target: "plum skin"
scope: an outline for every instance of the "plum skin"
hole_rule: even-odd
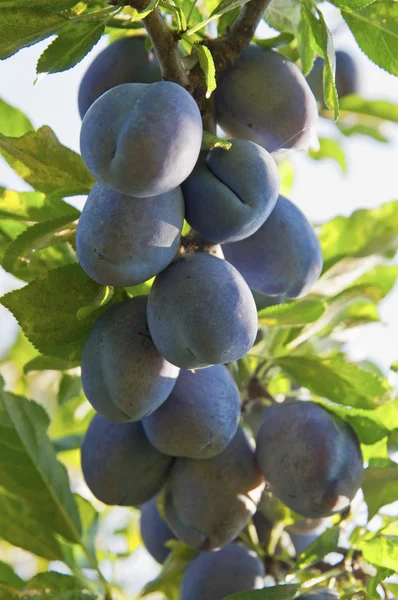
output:
[[[171,551],[172,550],[164,545],[167,541],[175,539],[174,535],[160,515],[156,503],[156,496],[143,505],[141,508],[140,532],[143,543],[149,553],[158,563],[163,564]]]
[[[288,400],[281,404],[275,404],[265,409],[262,424],[257,436],[256,456],[260,467],[274,494],[291,509],[304,517],[315,519],[329,516],[344,509],[355,495],[361,485],[363,477],[363,462],[359,442],[351,427],[343,420],[331,414],[313,402]]]
[[[263,588],[265,572],[264,566],[255,553],[250,551],[245,547],[239,544],[230,544],[217,552],[202,554],[192,561],[185,572],[182,582],[180,596],[180,600],[221,600],[230,594]]]
[[[95,409],[110,421],[117,423],[140,420],[158,408],[170,394],[177,380],[179,369],[169,363],[159,354],[149,334],[146,316],[147,296],[136,296],[108,308],[95,323],[84,344],[81,363],[83,389],[88,399]]]
[[[82,123],[80,145],[82,158],[94,178],[106,187],[122,193],[138,197],[152,197],[168,192],[179,186],[193,170],[200,152],[203,128],[199,108],[190,94],[182,87],[170,81],[160,81],[151,84],[129,83],[119,85],[109,90],[96,100],[86,113]]]
[[[161,80],[161,70],[156,55],[154,51],[147,52],[145,45],[146,36],[134,36],[120,39],[115,41],[98,54],[85,73],[79,86],[78,101],[79,112],[82,119],[89,108],[103,93],[116,86],[125,83],[150,83]]]
[[[143,420],[143,425],[148,438],[153,445],[161,452],[174,456],[182,456],[190,458],[209,458],[222,452],[230,442],[236,433],[240,416],[240,396],[236,383],[226,367],[219,365],[203,369],[192,372],[188,370],[181,370],[176,384],[167,400],[154,412]]]
[[[218,123],[228,136],[250,140],[262,146],[270,153],[280,149],[293,149],[308,148],[315,133],[318,113],[316,100],[303,74],[295,64],[282,55],[272,50],[266,50],[253,45],[245,49],[234,67],[225,72],[215,92],[217,116]]]
[[[156,275],[170,264],[179,249],[181,232],[184,220],[184,203],[180,187],[156,197],[143,199],[130,196],[108,189],[98,183],[92,188],[79,219],[76,234],[76,250],[79,261],[85,272],[98,283],[118,287],[133,286],[144,282]]]
[[[127,506],[137,506],[149,500],[157,494],[165,483],[173,459],[159,452],[151,445],[146,436],[141,423],[131,423],[115,424],[108,421],[100,415],[96,414],[90,424],[84,439],[81,450],[81,461],[83,473],[87,484],[94,496],[105,504]]]
[[[280,177],[276,163],[268,152],[258,145],[246,140],[231,140],[232,145],[228,150],[216,147],[207,153],[202,153],[193,171],[182,185],[186,209],[186,219],[193,229],[205,238],[215,243],[235,242],[252,235],[267,219],[275,205],[279,194]]]
[[[174,262],[156,278],[149,295],[147,312],[149,329],[153,340],[159,351],[169,362],[185,369],[202,368],[235,360],[245,355],[254,343],[257,333],[257,312],[253,297],[243,278],[235,268],[226,261],[202,252],[197,252],[180,258]]]

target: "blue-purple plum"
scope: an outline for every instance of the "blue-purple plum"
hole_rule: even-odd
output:
[[[339,595],[337,591],[333,589],[324,587],[319,587],[311,590],[295,598],[295,600],[335,600],[339,598]]]
[[[278,198],[280,181],[279,172],[274,160],[268,152],[258,145],[246,140],[232,140],[232,146],[227,150],[218,146],[207,153],[202,153],[196,166],[191,174],[182,185],[186,208],[186,219],[193,229],[205,238],[215,243],[235,242],[250,236],[261,226],[270,214]]]
[[[100,53],[89,66],[80,84],[78,95],[78,107],[82,119],[90,106],[104,93],[115,86],[125,83],[150,83],[161,80],[161,70],[155,52],[146,50],[144,36],[130,36],[118,40],[111,44]]]
[[[231,441],[236,432],[240,415],[240,400],[239,391],[233,378],[226,367],[222,365],[217,365],[206,369],[202,369],[192,372],[188,370],[182,370],[168,399],[153,413],[143,420],[143,426],[150,442],[160,451],[168,455],[194,458],[208,458],[222,452]]]
[[[181,232],[184,220],[184,203],[180,186],[159,196],[145,199],[132,197],[109,189],[97,183],[91,190],[78,222],[76,237],[76,249],[79,262],[86,273],[100,284],[114,286],[132,286],[145,282],[166,268],[174,258],[179,248]]]
[[[253,450],[243,430],[239,427],[232,441],[223,452],[212,458],[204,459],[176,458],[174,462],[164,489],[164,507],[166,521],[176,537],[188,545],[203,551],[211,551],[222,547],[233,541],[245,527],[256,510],[264,487],[264,480],[255,459]]]
[[[243,51],[235,66],[225,72],[215,92],[218,123],[228,136],[250,140],[264,147],[269,153],[280,149],[299,149],[308,147],[315,133],[318,114],[316,100],[305,78],[299,68],[291,61],[277,52],[252,45]]]
[[[256,456],[260,467],[274,494],[293,511],[307,518],[316,519],[329,516],[346,508],[357,492],[361,485],[363,477],[363,462],[359,442],[352,428],[343,420],[329,413],[318,405],[312,402],[291,400],[265,408],[262,425],[257,436]]]
[[[294,546],[297,555],[298,555],[305,551],[321,534],[325,527],[326,519],[306,519],[297,522],[287,527],[286,526],[286,531],[289,535]]]
[[[335,82],[339,98],[352,94],[358,94],[360,89],[360,74],[356,63],[352,57],[344,51],[336,51],[336,59]],[[323,74],[324,60],[319,56],[315,61],[312,69],[307,77],[307,81],[315,97],[320,104],[324,107],[323,82]]]
[[[179,186],[189,176],[197,161],[202,143],[202,123],[199,108],[190,94],[182,87],[170,81],[162,81],[149,84],[129,83],[119,85],[106,92],[90,107],[83,119],[80,138],[80,144],[82,157],[93,176],[106,187],[130,195],[140,197],[151,197],[161,195]]]
[[[179,369],[165,360],[157,350],[149,334],[146,317],[147,297],[137,296],[108,308],[95,323],[87,338],[83,349],[81,365],[83,389],[89,401],[98,412],[111,421],[117,423],[129,421],[137,421],[153,412],[164,402],[171,392],[177,380]]]
[[[115,424],[110,422],[100,415],[96,414],[90,424],[83,442],[81,452],[81,461],[83,473],[88,487],[96,498],[108,505],[137,506],[146,502],[156,495],[165,483],[173,459],[161,453],[152,446],[146,436],[141,423],[131,423]]]
[[[153,340],[160,353],[171,363],[185,369],[201,368],[224,363],[239,359],[249,351],[256,338],[258,321],[255,303],[251,292],[240,273],[226,261],[203,252],[183,256],[171,264],[167,269],[157,276],[149,294],[148,305],[148,325]]]
[[[231,594],[263,588],[265,573],[264,566],[255,553],[238,544],[230,544],[216,552],[202,554],[192,561],[185,573],[182,582],[180,594],[180,600],[222,600]]]
[[[163,564],[170,553],[171,549],[164,545],[167,542],[176,538],[169,528],[166,522],[160,515],[156,503],[156,498],[152,498],[141,507],[140,532],[143,543],[149,553],[158,563]]]
[[[314,230],[301,210],[283,196],[279,196],[276,206],[269,217],[258,231],[250,237],[233,244],[227,244],[222,247],[226,260],[233,264],[243,276],[249,286],[253,291],[270,296],[286,296],[292,298],[305,296],[309,291],[321,273],[323,261],[320,245]]]

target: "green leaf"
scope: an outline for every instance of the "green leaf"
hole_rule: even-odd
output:
[[[313,299],[295,301],[268,307],[261,310],[258,314],[259,323],[269,326],[287,327],[296,326],[300,326],[317,321],[324,313],[326,309],[326,304],[320,300]]]
[[[51,572],[45,572],[39,573],[32,578],[26,583],[25,588],[26,590],[30,590],[36,592],[42,592],[47,594],[52,593],[61,593],[76,590],[82,591],[82,586],[76,578],[68,575],[49,571]]]
[[[199,44],[195,44],[194,48],[198,56],[199,62],[202,70],[205,76],[206,86],[206,96],[208,99],[216,88],[215,67],[212,55],[209,49],[205,46]]]
[[[367,6],[376,0],[330,0],[334,5],[343,10],[352,11],[357,11]]]
[[[366,589],[368,596],[372,599],[380,599],[381,597],[377,590],[378,585],[390,576],[394,575],[394,571],[384,568],[379,568],[375,576],[370,579],[367,585]]]
[[[398,122],[398,105],[384,100],[367,100],[355,95],[350,95],[342,98],[340,102],[341,110],[349,112],[372,117],[383,121],[385,120],[393,122]]]
[[[0,219],[0,262],[4,255],[6,249],[11,242],[13,240],[25,230],[26,230],[26,225],[14,220],[8,219]]]
[[[292,42],[294,38],[293,34],[289,33],[283,33],[274,37],[268,38],[255,38],[251,41],[257,45],[263,48],[274,48],[279,46],[283,46]]]
[[[45,126],[34,132],[30,132],[19,138],[11,138],[0,134],[0,152],[15,172],[34,188],[47,194],[57,194],[61,196],[70,196],[89,193],[94,181],[79,155],[61,144],[53,132],[49,127]]]
[[[302,70],[304,75],[307,76],[312,69],[316,56],[316,45],[314,42],[310,19],[309,20],[308,12],[303,5],[301,10],[300,19],[297,32],[297,39],[298,49],[302,65]]]
[[[0,59],[8,58],[22,48],[27,47],[40,41],[59,31],[64,26],[68,23],[68,18],[60,14],[48,12],[44,12],[35,8],[20,8],[20,2],[17,7],[10,8],[1,6],[0,15]]]
[[[75,6],[79,0],[0,0],[0,8],[34,8],[47,9],[54,12],[59,10],[63,10]]]
[[[57,454],[62,452],[80,449],[84,439],[84,435],[75,434],[77,435],[71,435],[56,439],[52,440],[54,449]]]
[[[62,377],[59,384],[58,394],[57,398],[58,404],[62,405],[74,398],[80,394],[82,390],[81,378],[77,376],[71,375],[66,373]]]
[[[334,160],[340,166],[343,173],[347,173],[347,165],[345,155],[340,145],[337,141],[327,138],[319,138],[320,147],[317,151],[311,150],[309,151],[309,155],[312,159],[317,160],[322,160],[330,158]]]
[[[38,519],[37,514],[33,506],[27,504],[15,496],[8,493],[0,487],[0,537],[13,545],[24,549],[36,555],[49,560],[58,560],[62,559],[62,553],[58,543],[46,526]]]
[[[0,132],[5,135],[12,137],[19,137],[23,135],[27,132],[33,130],[33,126],[27,116],[23,112],[7,103],[4,100],[0,99]]]
[[[41,274],[66,264],[76,262],[76,256],[64,241],[68,241],[75,232],[76,226],[73,216],[68,215],[49,221],[45,221],[30,227],[17,237],[7,248],[4,254],[2,264],[5,270],[19,278],[27,281],[31,281]]]
[[[75,219],[79,218],[80,212],[72,206],[63,201],[57,196],[47,196],[40,192],[18,192],[0,188],[0,218],[23,220],[34,222],[41,222],[69,215]]]
[[[296,0],[272,0],[266,9],[264,15],[264,19],[270,26],[278,31],[296,34],[300,18],[301,8],[300,2]]]
[[[77,312],[77,317],[80,321],[85,319],[91,314],[95,312],[98,308],[105,307],[112,299],[114,295],[114,288],[110,286],[101,286],[98,295],[87,305],[81,308]]]
[[[389,388],[388,381],[345,361],[342,357],[325,358],[304,356],[289,356],[275,359],[278,363],[300,386],[308,388],[312,393],[328,399],[338,404],[361,408],[374,408],[384,400]]]
[[[24,365],[24,373],[26,374],[35,371],[51,370],[62,371],[77,367],[79,365],[79,361],[71,362],[58,358],[41,355],[34,358]]]
[[[326,271],[341,259],[351,257],[366,257],[374,254],[389,255],[396,251],[398,247],[398,202],[391,202],[370,210],[364,209],[357,210],[349,217],[338,216],[321,227],[319,237],[324,259],[324,271]]]
[[[266,587],[260,590],[239,593],[230,595],[224,598],[226,600],[291,600],[297,592],[298,586],[294,585],[279,585],[277,586]]]
[[[375,566],[390,569],[397,573],[398,569],[398,543],[394,540],[381,535],[365,541],[360,544],[360,548],[362,549],[364,559],[371,564]]]
[[[82,60],[100,39],[105,29],[105,20],[92,20],[84,22],[79,22],[73,23],[64,28],[57,37],[44,51],[40,57],[37,64],[37,73],[55,73],[65,71],[73,67]]]
[[[72,542],[79,542],[81,527],[77,508],[69,487],[68,476],[65,467],[57,461],[51,442],[47,434],[49,419],[43,408],[34,402],[5,391],[4,384],[0,378],[0,427],[1,431],[0,442],[0,485],[4,486],[8,492],[16,495],[30,508],[45,529],[51,534],[59,534]]]
[[[221,1],[212,12],[210,16],[215,17],[220,16],[236,8],[244,5],[249,0],[221,0]]]
[[[198,552],[177,541],[170,543],[172,550],[167,558],[159,575],[153,580],[146,584],[141,592],[140,596],[145,596],[157,591],[162,592],[169,598],[171,593],[172,598],[177,600],[180,597],[178,592],[184,570],[193,559],[197,556]]]
[[[77,314],[80,308],[90,305],[100,294],[103,287],[88,277],[79,265],[73,264],[51,271],[37,279],[21,289],[10,292],[1,298],[1,303],[14,314],[26,336],[39,351],[48,356],[52,356],[73,362],[79,360],[85,339],[94,323],[104,309],[100,308],[91,313],[83,320],[78,319]],[[119,295],[115,300],[121,300]]]
[[[342,15],[354,36],[359,46],[368,57],[376,64],[390,73],[398,76],[398,4],[393,0],[379,0],[355,12],[350,12],[342,11]]]
[[[323,533],[303,552],[297,557],[298,565],[299,569],[305,568],[320,560],[328,554],[335,551],[338,546],[339,536],[339,527],[334,527],[329,529],[328,529]]]
[[[368,506],[368,516],[369,520],[378,512],[380,508],[396,501],[398,497],[398,465],[392,461],[385,459],[375,459],[366,470],[362,487],[365,499]],[[389,567],[388,565],[379,565]]]
[[[11,566],[1,561],[0,562],[0,584],[6,584],[11,586],[15,588],[19,588],[23,586],[24,582],[14,571]]]
[[[207,131],[203,131],[203,136],[202,141],[201,150],[206,150],[208,151],[218,147],[223,148],[227,150],[231,149],[232,143],[227,139],[220,138],[213,134]]]
[[[337,126],[341,133],[347,137],[351,137],[357,135],[362,135],[373,139],[379,142],[384,143],[388,142],[389,140],[380,129],[376,126],[374,126],[358,123],[355,125],[348,125],[342,122],[338,122]],[[341,108],[341,101],[340,106]]]

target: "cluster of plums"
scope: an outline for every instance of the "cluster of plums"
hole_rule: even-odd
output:
[[[320,274],[323,259],[317,238],[307,219],[293,203],[279,195],[279,173],[270,151],[307,146],[318,116],[315,98],[297,66],[276,52],[250,46],[219,84],[216,94],[218,124],[233,138],[231,147],[201,151],[202,123],[199,109],[187,90],[174,83],[160,80],[160,70],[154,55],[146,51],[143,37],[120,39],[99,55],[86,73],[79,91],[79,106],[82,117],[81,150],[85,163],[97,181],[89,195],[78,224],[75,245],[81,266],[91,278],[104,285],[130,287],[156,277],[148,296],[135,296],[107,309],[96,322],[85,343],[82,356],[82,383],[86,396],[96,410],[82,446],[82,469],[91,492],[105,504],[142,507],[142,537],[150,553],[162,563],[169,552],[163,543],[175,537],[203,553],[187,569],[181,589],[181,600],[219,600],[229,594],[263,586],[264,568],[258,557],[235,541],[256,512],[266,481],[278,499],[307,519],[324,518],[346,507],[361,485],[363,466],[358,440],[349,426],[313,402],[290,401],[265,408],[255,446],[239,423],[241,406],[238,388],[226,364],[246,355],[258,335],[257,307],[305,295]],[[205,239],[222,247],[218,254],[179,251],[184,218]],[[160,516],[154,498],[162,492],[164,515]]]

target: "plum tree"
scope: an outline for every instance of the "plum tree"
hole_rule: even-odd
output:
[[[179,369],[169,363],[159,354],[149,334],[146,317],[147,297],[137,296],[108,308],[95,323],[87,338],[83,349],[81,366],[82,370],[82,383],[85,394],[95,409],[112,422],[137,421],[157,409],[168,397],[178,377]]]
[[[215,243],[235,242],[251,235],[264,223],[274,207],[278,197],[280,178],[276,164],[270,154],[260,146],[245,140],[233,140],[229,150],[217,147],[206,154],[202,154],[192,173],[182,185],[186,208],[186,218],[188,223],[205,238]]]
[[[236,383],[226,367],[218,365],[205,369],[201,369],[194,373],[187,370],[182,370],[168,399],[153,413],[143,420],[143,426],[150,442],[160,451],[173,456],[180,456],[192,458],[208,458],[218,454],[223,451],[233,438],[236,432],[240,415],[240,396]]]
[[[83,442],[81,450],[81,461],[84,477],[89,488],[96,498],[108,505],[137,506],[148,501],[158,493],[164,484],[173,459],[161,453],[152,446],[147,438],[140,422],[116,424],[110,422],[100,415],[96,414],[90,424]]]
[[[234,67],[224,73],[216,90],[216,106],[218,122],[227,135],[252,141],[262,146],[271,153],[279,149],[291,149],[307,148],[314,135],[318,114],[316,101],[306,80],[299,68],[291,61],[279,53],[252,45],[245,49]]]
[[[251,445],[243,430],[239,427],[232,441],[223,452],[214,457],[202,460],[183,458],[176,458],[168,477],[164,490],[164,502],[165,516],[170,528],[178,538],[188,545],[203,551],[210,551],[224,546],[233,541],[247,524],[250,518],[255,512],[264,487],[264,480],[256,462]]]
[[[356,62],[347,52],[340,50],[336,52],[336,61],[335,82],[339,98],[352,94],[358,94],[360,87],[359,78],[359,71]],[[324,60],[319,56],[315,61],[312,69],[310,73],[307,77],[307,81],[317,101],[324,107],[323,86],[323,74]]]
[[[150,332],[154,342],[161,354],[171,363],[186,369],[199,368],[220,364],[239,359],[248,352],[255,340],[257,332],[257,314],[253,297],[243,278],[235,268],[226,261],[203,252],[199,252],[179,258],[157,277],[150,291],[148,303],[148,323]]]
[[[142,199],[112,191],[97,182],[91,190],[78,222],[76,237],[76,250],[81,266],[90,277],[102,285],[121,286],[131,286],[147,281],[168,266],[175,256],[179,248],[181,232],[184,220],[184,203],[180,186],[157,197]]]
[[[296,600],[335,600],[340,597],[337,591],[333,589],[324,587],[319,587],[311,590],[297,597],[296,596]]]
[[[313,229],[303,213],[291,202],[282,196],[279,196],[276,206],[269,217],[256,233],[249,237],[236,243],[223,245],[223,251],[226,259],[237,268],[253,291],[270,296],[278,296],[276,303],[280,302],[282,296],[293,298],[306,295],[318,277],[322,269],[322,254],[319,242]]]
[[[230,594],[262,588],[264,584],[265,569],[256,554],[239,544],[230,544],[217,552],[202,554],[191,563],[185,573],[182,581],[180,593],[180,600],[221,600]]]
[[[182,87],[170,81],[161,81],[150,84],[128,83],[119,85],[106,92],[87,111],[82,123],[80,142],[82,157],[94,177],[105,186],[116,191],[138,197],[151,197],[166,193],[180,185],[194,168],[200,151],[202,139],[202,123],[199,109],[191,95]]]
[[[140,531],[141,537],[145,547],[149,553],[158,563],[163,564],[170,552],[170,548],[166,547],[165,542],[176,538],[169,528],[166,522],[160,515],[156,503],[156,496],[144,504],[141,508]]]
[[[290,537],[295,549],[297,555],[305,551],[319,536],[325,527],[328,519],[306,519],[299,521],[285,528]]]
[[[161,79],[161,70],[155,52],[146,50],[145,44],[146,36],[134,36],[120,39],[111,44],[96,57],[87,70],[81,81],[78,94],[78,105],[81,118],[83,118],[89,107],[104,93],[110,89],[124,83],[152,83]]]
[[[312,402],[288,400],[281,404],[275,404],[265,409],[262,425],[257,436],[256,457],[266,480],[270,485],[274,494],[290,508],[302,516],[312,519],[326,517],[347,507],[361,485],[363,476],[363,462],[358,439],[349,425],[344,421],[330,414],[318,405]]]

